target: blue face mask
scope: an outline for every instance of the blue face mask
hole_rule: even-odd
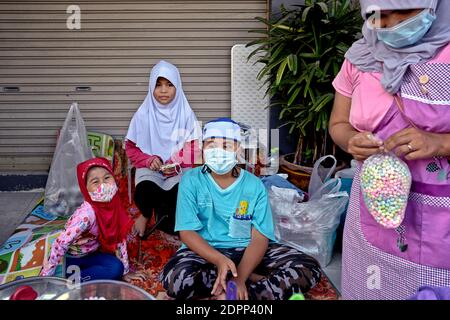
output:
[[[431,14],[430,9],[425,9],[420,13],[391,28],[382,28],[376,29],[377,34],[377,38],[382,41],[389,46],[395,48],[402,48],[416,43],[427,33],[437,16]]]
[[[210,148],[210,149],[204,149],[205,164],[213,171],[218,175],[222,175],[230,172],[237,163],[236,152],[227,151],[221,148]]]

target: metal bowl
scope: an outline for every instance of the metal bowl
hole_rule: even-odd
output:
[[[66,279],[54,277],[30,277],[22,279],[13,281],[0,286],[0,300],[10,300],[10,297],[20,288],[24,286],[28,286],[32,288],[38,295],[37,300],[51,300],[70,289],[70,282]]]
[[[145,291],[135,286],[125,282],[109,280],[96,280],[83,283],[71,290],[67,291],[54,298],[57,300],[156,300],[154,297]]]

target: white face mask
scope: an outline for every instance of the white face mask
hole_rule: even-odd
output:
[[[92,201],[99,202],[110,202],[118,190],[116,183],[102,183],[97,189],[97,190],[93,192],[89,192]]]
[[[391,28],[382,28],[376,29],[378,39],[393,48],[401,48],[415,44],[428,32],[436,18],[436,16],[430,12],[430,9],[424,9],[422,12]]]
[[[205,164],[213,171],[218,175],[222,175],[230,172],[237,163],[236,152],[232,151],[227,151],[222,148],[210,148],[204,150]]]

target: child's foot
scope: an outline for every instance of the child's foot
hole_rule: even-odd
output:
[[[259,275],[255,273],[252,273],[249,277],[248,279],[253,282],[257,282],[265,278],[264,276]]]
[[[144,235],[146,228],[148,220],[149,219],[142,215],[140,215],[136,220],[133,228],[138,235],[142,237]]]

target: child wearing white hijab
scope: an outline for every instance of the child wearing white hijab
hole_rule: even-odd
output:
[[[198,141],[201,136],[201,130],[196,117],[191,108],[183,91],[180,73],[174,65],[164,61],[159,61],[153,68],[150,75],[149,91],[144,101],[132,118],[126,138],[126,153],[136,170],[135,185],[136,183],[135,201],[142,214],[135,225],[135,232],[143,237],[147,222],[154,212],[157,220],[159,229],[170,234],[174,234],[175,212],[178,186],[182,173],[192,167],[196,162]]]

